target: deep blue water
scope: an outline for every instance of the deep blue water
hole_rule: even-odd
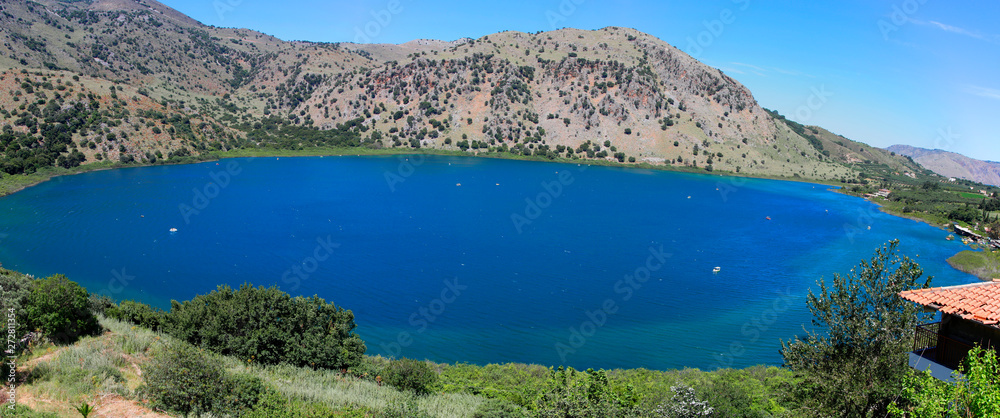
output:
[[[62,273],[93,291],[168,308],[170,299],[185,300],[223,284],[277,285],[293,294],[318,295],[353,311],[369,354],[389,354],[446,362],[523,362],[584,368],[643,367],[656,369],[780,364],[779,341],[797,335],[810,320],[804,296],[817,279],[848,271],[887,240],[900,238],[902,251],[918,260],[937,286],[977,281],[944,262],[963,245],[946,241],[947,231],[881,213],[871,204],[813,184],[574,165],[453,157],[357,157],[233,159],[203,164],[119,169],[57,178],[0,200],[0,259],[5,267],[40,276]]]

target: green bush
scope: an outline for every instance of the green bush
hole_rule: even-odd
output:
[[[143,369],[143,374],[146,384],[141,390],[152,402],[153,406],[184,415],[211,413],[217,406],[221,406],[222,390],[226,381],[226,375],[221,362],[203,351],[185,343],[170,343],[157,350],[152,359]]]
[[[244,284],[237,291],[225,285],[207,295],[200,295],[189,301],[180,303],[174,300],[164,328],[169,334],[198,346],[220,353],[263,364],[287,363],[296,366],[331,369],[347,368],[360,363],[366,347],[355,331],[354,314],[318,297],[293,297],[275,287],[267,288]]]
[[[129,300],[122,302],[115,306],[105,309],[105,315],[112,318],[133,323],[148,329],[156,331],[160,329],[165,319],[163,311],[153,308],[145,304]]]
[[[30,418],[57,418],[59,415],[52,413],[35,412],[23,404],[17,403],[13,409],[9,409],[5,404],[0,410],[0,417],[6,418],[7,417]]]
[[[529,414],[523,409],[515,404],[497,399],[490,399],[482,403],[473,415],[473,418],[528,418]]]
[[[350,417],[355,415],[338,415],[338,411],[333,410],[328,406],[321,403],[292,400],[274,391],[266,391],[252,410],[240,415],[245,418],[316,418],[336,416],[341,416]]]
[[[418,394],[425,394],[430,393],[431,386],[435,384],[438,379],[437,375],[426,362],[409,359],[394,360],[389,363],[384,378],[386,383],[399,389],[412,391]]]
[[[105,315],[107,310],[116,306],[114,299],[107,295],[89,294],[88,303],[92,312],[96,315]]]
[[[32,292],[36,285],[36,280],[22,274],[12,271],[0,268],[0,296],[3,300],[5,309],[14,309],[15,316],[18,320],[15,329],[18,339],[32,330],[26,320],[28,317],[28,297]],[[4,311],[5,316],[10,311]]]
[[[53,341],[59,343],[70,343],[82,336],[93,335],[100,329],[96,318],[90,309],[88,292],[76,283],[69,280],[63,275],[56,275],[39,280],[31,291],[27,298],[27,318],[28,326],[42,331]]]
[[[220,389],[221,395],[213,409],[218,412],[235,416],[241,416],[246,414],[255,408],[259,401],[272,392],[264,383],[261,379],[255,376],[240,373],[231,375],[225,378],[223,387]]]

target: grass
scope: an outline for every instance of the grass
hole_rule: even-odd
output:
[[[396,416],[471,417],[489,398],[511,403],[532,411],[540,407],[539,399],[555,390],[552,368],[537,365],[515,364],[494,364],[483,366],[464,364],[430,364],[439,376],[430,394],[421,396],[376,383],[372,376],[355,377],[331,370],[316,370],[285,365],[262,365],[220,356],[228,372],[248,374],[259,378],[289,402],[287,407],[326,411],[345,417]],[[70,346],[58,347],[50,345],[36,348],[18,360],[21,365],[33,359],[34,367],[25,368],[25,381],[19,388],[46,402],[36,402],[38,411],[20,410],[17,416],[76,416],[75,406],[87,402],[94,406],[104,395],[116,395],[127,400],[140,400],[143,380],[138,371],[152,357],[150,353],[173,338],[131,324],[99,316],[100,323],[107,332],[99,336],[87,337]],[[758,366],[750,369],[707,372],[692,369],[665,371],[638,369],[607,371],[610,386],[616,391],[631,390],[640,400],[640,407],[653,408],[671,399],[671,386],[681,384],[695,388],[700,396],[723,410],[734,411],[738,408],[750,408],[770,416],[797,416],[789,394],[796,381],[792,372],[778,368]],[[380,357],[366,357],[363,368],[376,371],[390,360]],[[586,383],[586,373],[576,372],[570,380],[575,384]]]
[[[1000,279],[1000,251],[992,251],[988,250],[976,251],[967,250],[959,253],[947,260],[951,266],[961,271],[975,275],[983,280],[987,280]]]
[[[72,406],[87,402],[93,405],[102,395],[113,394],[128,399],[139,400],[139,390],[143,382],[138,369],[150,359],[150,352],[173,338],[128,323],[99,316],[100,325],[109,331],[100,336],[83,338],[73,345],[65,347],[45,346],[36,348],[18,360],[21,365],[35,358],[36,365],[25,370],[23,388],[36,397],[48,400],[33,416],[46,416],[50,412],[58,416],[72,416],[76,413]],[[284,396],[303,405],[318,404],[348,416],[365,416],[395,412],[401,407],[425,413],[432,417],[460,417],[471,416],[486,398],[464,393],[441,393],[419,396],[368,380],[342,375],[339,371],[315,370],[284,365],[266,366],[246,363],[232,357],[221,357],[228,371],[236,373],[246,373],[260,378]],[[374,361],[384,361],[374,357]]]

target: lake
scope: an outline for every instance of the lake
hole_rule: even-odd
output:
[[[964,248],[962,244],[946,241],[947,231],[882,213],[868,201],[832,192],[824,185],[646,170],[461,157],[411,156],[228,159],[191,165],[127,168],[60,177],[0,199],[0,259],[5,267],[41,277],[61,272],[92,291],[169,308],[170,299],[186,300],[225,284],[277,285],[295,295],[317,295],[353,311],[369,354],[395,355],[442,362],[567,364],[578,368],[718,368],[781,363],[779,341],[801,333],[810,320],[804,297],[819,278],[847,272],[888,240],[900,238],[902,251],[920,263],[936,286],[977,282],[976,278],[953,269],[944,260]]]

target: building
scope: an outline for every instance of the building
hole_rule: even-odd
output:
[[[918,325],[915,331],[913,351],[909,355],[909,366],[919,370],[929,370],[934,377],[947,381],[953,380],[952,373],[973,347],[978,346],[997,350],[1000,345],[1000,282],[986,282],[959,286],[915,290],[899,293],[903,299],[919,304],[926,308],[940,312],[942,320],[934,323]]]

